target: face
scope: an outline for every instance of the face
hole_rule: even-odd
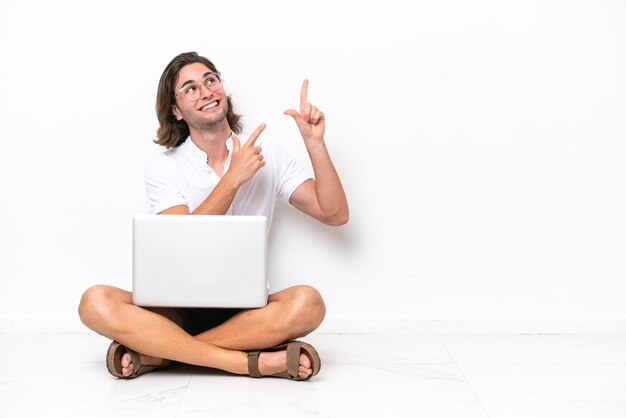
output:
[[[176,94],[176,105],[172,105],[172,111],[177,120],[183,120],[189,125],[190,131],[197,130],[213,130],[221,127],[223,123],[228,123],[226,117],[228,108],[226,96],[224,91],[221,85],[213,90],[209,90],[202,82],[208,74],[213,72],[208,67],[201,63],[195,63],[184,66],[180,71],[174,86]],[[182,94],[177,93],[180,89],[192,82],[196,82],[200,84],[200,97],[196,100],[190,100]]]

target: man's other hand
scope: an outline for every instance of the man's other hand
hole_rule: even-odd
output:
[[[293,117],[305,142],[312,141],[318,141],[323,142],[325,130],[325,117],[322,111],[307,101],[308,89],[308,80],[305,79],[302,84],[300,95],[300,113],[293,109],[289,109],[283,112],[285,114]]]
[[[262,154],[262,148],[254,144],[261,133],[265,128],[267,124],[261,123],[250,136],[247,142],[242,146],[240,141],[236,135],[233,135],[233,146],[230,166],[226,175],[235,183],[236,187],[240,187],[244,183],[251,179],[265,164],[264,158]]]

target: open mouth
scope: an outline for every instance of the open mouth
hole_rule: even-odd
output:
[[[219,101],[216,100],[216,101],[209,103],[206,105],[200,108],[201,111],[205,111],[211,109],[215,107],[219,104]]]

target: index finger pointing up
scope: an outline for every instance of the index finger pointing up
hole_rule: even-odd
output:
[[[301,110],[307,102],[308,88],[308,79],[305,79],[302,84],[300,95],[300,102]]]
[[[263,130],[265,129],[266,125],[265,123],[261,123],[250,135],[248,139],[248,140],[244,146],[249,147],[253,147],[257,139]]]

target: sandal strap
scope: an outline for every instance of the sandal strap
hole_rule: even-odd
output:
[[[258,378],[262,377],[261,373],[260,373],[258,365],[258,361],[260,353],[260,351],[250,351],[252,352],[248,352],[248,367],[249,375],[254,378]]]
[[[300,363],[301,345],[297,342],[291,342],[287,344],[287,373],[293,378],[297,378],[299,370]]]
[[[139,353],[127,347],[125,347],[125,351],[130,355],[131,359],[131,361],[134,367],[133,370],[133,375],[139,375],[139,370],[143,367],[147,367],[141,364],[140,355]]]
[[[139,364],[139,367],[135,368],[130,376],[136,377],[154,370],[163,369],[167,368],[171,365],[171,361],[162,358],[160,365],[147,365],[141,364],[141,359],[139,353],[126,347],[126,351],[131,357],[131,361],[135,367]]]

